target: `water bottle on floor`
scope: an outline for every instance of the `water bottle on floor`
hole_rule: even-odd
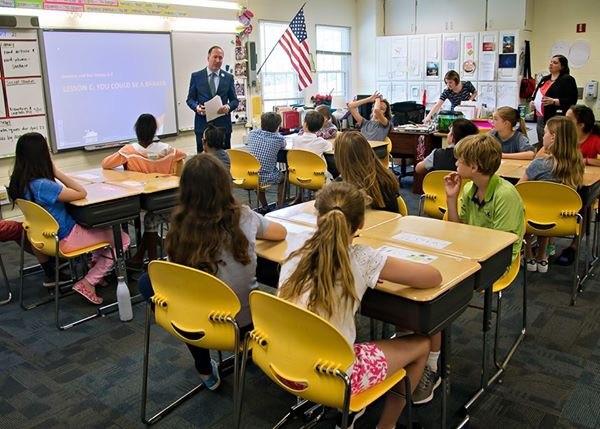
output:
[[[133,319],[133,317],[130,293],[126,283],[123,276],[119,276],[118,279],[117,291],[116,293],[120,320],[125,322]]]

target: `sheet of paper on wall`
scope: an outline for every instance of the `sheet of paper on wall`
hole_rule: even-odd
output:
[[[435,82],[437,83],[426,83],[424,87],[424,88],[427,92],[427,102],[428,104],[432,103],[436,103],[438,101],[441,94],[441,86],[439,82]]]
[[[495,80],[496,58],[495,52],[483,52],[480,54],[479,65],[479,81],[491,81]]]
[[[440,48],[440,35],[432,36],[434,35],[428,35],[426,41],[426,60],[438,60],[440,56],[439,52]]]
[[[220,96],[216,95],[213,98],[205,102],[206,116],[207,121],[209,122],[221,116],[224,116],[224,113],[217,113],[219,109],[223,106],[222,101]]]
[[[397,37],[393,39],[392,43],[391,52],[391,58],[398,58],[406,60],[408,56],[408,52],[407,37]]]
[[[496,107],[496,82],[479,82],[477,87],[478,93],[478,101],[481,107],[485,104],[488,111],[493,111]]]
[[[496,95],[497,101],[497,106],[509,106],[517,109],[518,103],[518,88],[516,82],[498,82]]]
[[[459,57],[459,47],[460,43],[458,38],[445,38],[443,42],[443,59],[447,61],[457,61]]]
[[[392,78],[394,79],[403,80],[407,79],[407,57],[392,57],[390,61],[390,65],[391,65],[390,69],[393,75]]]

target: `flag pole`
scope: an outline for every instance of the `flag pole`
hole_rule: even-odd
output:
[[[279,42],[280,37],[271,50],[261,65],[257,71],[257,75],[259,75],[263,67],[266,63],[266,62],[274,51],[277,46]],[[301,7],[295,16],[303,9],[307,2],[305,2]]]

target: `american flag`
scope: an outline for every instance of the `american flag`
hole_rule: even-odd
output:
[[[311,60],[308,43],[306,42],[307,34],[305,20],[303,9],[300,9],[278,42],[290,58],[292,64],[298,75],[299,81],[298,86],[300,91],[307,87],[312,83],[311,66]]]

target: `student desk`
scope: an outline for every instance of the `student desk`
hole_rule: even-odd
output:
[[[317,221],[317,212],[314,206],[315,200],[306,202],[267,213],[266,217],[275,220],[285,220],[313,227],[316,227]],[[373,210],[367,209],[365,213],[365,223],[363,231],[396,219],[400,218],[400,214],[378,210]]]
[[[468,306],[474,292],[476,274],[481,267],[478,263],[469,259],[427,251],[367,237],[360,236],[354,239],[354,243],[368,245],[374,248],[378,248],[390,255],[410,260],[426,261],[439,270],[442,275],[442,283],[439,287],[427,289],[418,289],[385,281],[366,291],[360,306],[361,314],[406,328],[426,336],[443,330],[443,340],[441,358],[441,372],[443,385],[442,414],[442,427],[445,427],[446,415],[446,401],[450,383],[450,365],[448,357],[450,353],[450,325]],[[314,231],[314,227],[306,224],[274,219],[288,229],[288,235],[285,241],[275,242],[256,240],[256,254],[265,261],[258,264],[264,266],[266,261],[272,264],[270,269],[276,271],[267,284],[277,287],[278,283],[277,265],[283,263],[290,253],[300,248]]]
[[[441,137],[435,135],[434,131],[424,132],[407,132],[391,128],[388,136],[392,142],[392,147],[391,154],[396,158],[410,157],[413,161],[413,168],[417,162],[417,148],[420,136],[423,136],[425,146],[425,150],[422,156],[427,156],[433,149],[441,147]],[[418,175],[413,179],[412,192],[416,194],[422,194],[422,178]]]
[[[167,212],[171,210],[176,204],[179,185],[179,177],[175,176],[167,176],[145,175],[150,177],[142,178],[142,180],[134,180],[130,179],[121,181],[115,181],[111,180],[106,182],[114,185],[137,190],[140,194],[140,205],[143,210],[152,211],[156,213]]]
[[[488,382],[488,371],[489,343],[487,336],[488,332],[491,328],[491,320],[493,292],[492,287],[493,283],[501,277],[512,262],[512,244],[518,239],[515,234],[486,228],[422,217],[410,216],[405,216],[394,221],[379,225],[363,232],[363,236],[400,244],[477,261],[481,265],[481,269],[475,276],[475,289],[484,291],[484,305],[482,330],[483,336],[482,369],[481,385],[477,397],[479,396]]]
[[[149,174],[119,169],[110,169],[94,168],[92,169],[82,170],[69,174],[74,178],[83,182],[97,183],[106,182],[126,181],[129,180],[144,182],[158,177],[167,176],[169,175],[153,173]]]

